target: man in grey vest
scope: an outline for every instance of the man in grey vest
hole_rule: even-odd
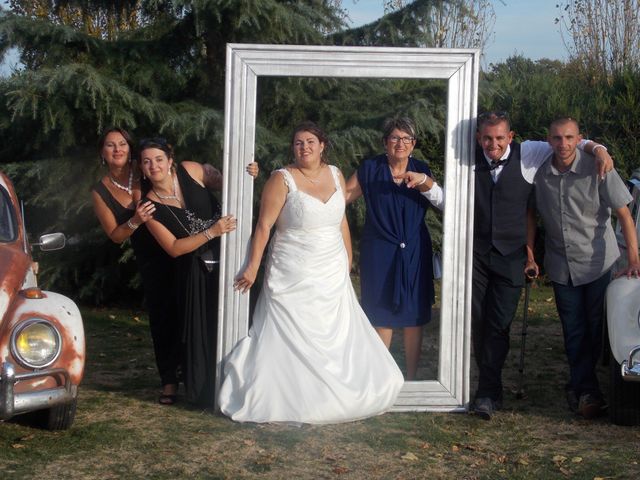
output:
[[[577,121],[566,117],[552,121],[547,139],[554,153],[538,171],[534,178],[536,205],[545,227],[545,270],[553,285],[557,310],[562,324],[565,349],[570,369],[570,379],[566,388],[569,407],[585,418],[590,419],[603,413],[605,405],[596,374],[596,367],[601,351],[605,292],[611,277],[611,270],[620,254],[610,215],[615,212],[627,246],[627,267],[616,275],[638,276],[640,269],[635,225],[627,205],[632,199],[627,187],[615,170],[602,179],[598,176],[592,156],[576,148],[581,138]]]
[[[536,268],[532,249],[527,247],[527,236],[535,236],[535,215],[533,207],[533,179],[540,166],[552,152],[548,142],[513,142],[514,133],[511,129],[508,117],[505,112],[487,112],[478,117],[477,140],[480,148],[476,148],[474,242],[472,294],[472,335],[475,359],[480,372],[473,409],[476,414],[487,420],[503,405],[502,369],[509,349],[509,332],[525,280],[525,271]],[[579,146],[596,156],[601,176],[612,167],[612,162],[604,147],[589,141],[582,141]]]

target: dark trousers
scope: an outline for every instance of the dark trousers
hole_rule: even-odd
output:
[[[513,320],[524,283],[524,267],[527,256],[523,248],[504,256],[494,249],[484,254],[474,253],[472,287],[472,337],[475,357],[479,371],[479,379],[475,398],[488,397],[495,401],[502,400],[502,369],[509,350],[509,339],[510,327]]]
[[[174,287],[175,275],[175,265],[172,259],[163,257],[139,264],[143,287],[145,307],[148,313],[151,335],[153,343],[156,362],[162,385],[177,384],[182,354],[182,323],[178,314],[177,301]]]
[[[596,374],[596,366],[601,353],[605,293],[610,280],[610,272],[608,272],[596,280],[585,285],[575,286],[570,281],[568,286],[553,282],[553,287],[558,314],[562,324],[565,349],[569,364],[570,372],[570,379],[567,388],[573,390],[578,397],[587,393],[601,396],[598,380]]]

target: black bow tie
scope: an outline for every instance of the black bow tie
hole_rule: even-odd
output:
[[[491,171],[496,169],[507,162],[507,159],[503,159],[505,160],[492,161],[489,167],[490,172]]]

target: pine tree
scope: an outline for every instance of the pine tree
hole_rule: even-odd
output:
[[[63,230],[71,239],[71,247],[43,268],[51,281],[75,295],[95,301],[107,301],[137,283],[130,248],[110,244],[100,229],[90,207],[89,187],[102,175],[95,143],[100,132],[109,125],[122,126],[138,137],[161,134],[176,143],[177,156],[220,165],[222,149],[225,53],[226,43],[339,44],[402,46],[427,46],[423,28],[410,28],[409,18],[432,1],[420,0],[387,14],[377,24],[345,31],[345,14],[338,0],[132,0],[128,1],[14,0],[11,13],[0,16],[0,52],[10,47],[19,47],[24,68],[0,82],[0,161],[13,177],[28,204],[33,232]],[[446,85],[441,81],[272,78],[260,79],[256,154],[264,173],[289,162],[289,135],[296,122],[313,119],[331,134],[333,141],[332,159],[348,176],[361,160],[381,151],[380,127],[385,117],[401,115],[413,116],[422,134],[417,156],[430,160],[438,178],[442,179],[443,137],[446,114]],[[363,219],[362,205],[349,212],[356,232]]]
[[[62,255],[64,261],[44,265],[44,275],[81,297],[98,301],[105,300],[129,286],[134,270],[130,249],[110,244],[93,218],[88,190],[101,174],[96,144],[99,133],[109,125],[122,126],[138,136],[162,134],[176,143],[178,158],[191,158],[219,165],[222,149],[225,50],[227,42],[278,43],[323,43],[327,32],[343,27],[341,12],[327,1],[238,0],[234,1],[78,1],[14,0],[11,13],[4,13],[0,19],[0,49],[19,48],[24,69],[0,81],[0,91],[4,100],[0,105],[0,162],[11,175],[27,204],[32,231],[64,230],[71,239],[71,244]]]

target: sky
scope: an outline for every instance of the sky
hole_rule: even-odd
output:
[[[558,0],[492,0],[496,17],[494,28],[495,34],[489,41],[486,49],[483,64],[498,63],[515,54],[519,54],[534,60],[545,58],[563,60],[567,60],[567,51],[560,34],[560,27],[554,23],[554,19],[560,14],[555,4],[562,3]],[[359,26],[373,21],[384,15],[384,0],[342,0],[342,5],[348,12],[352,20],[351,27]]]

